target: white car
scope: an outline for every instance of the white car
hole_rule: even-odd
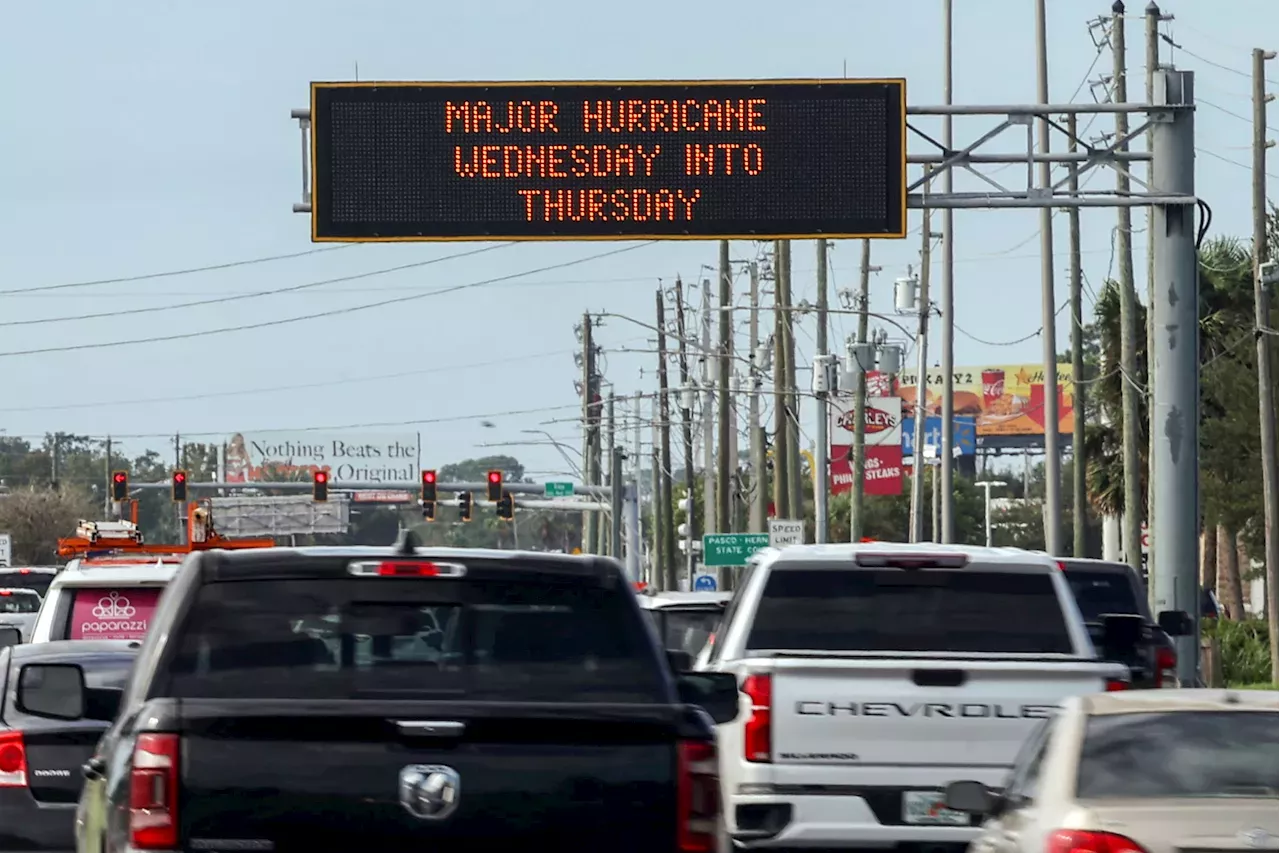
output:
[[[0,626],[11,626],[19,629],[23,642],[28,641],[31,634],[31,629],[41,605],[41,597],[35,590],[21,588],[0,588]]]
[[[641,593],[638,598],[641,607],[655,629],[664,648],[668,650],[685,652],[692,658],[697,656],[715,630],[732,595],[726,592],[665,592]]]
[[[28,642],[39,643],[62,640],[99,639],[140,640],[145,636],[150,618],[156,607],[163,591],[181,564],[182,557],[113,556],[73,560],[50,584]]]
[[[736,846],[747,849],[941,847],[964,845],[980,833],[976,817],[944,808],[943,786],[960,777],[995,785],[1005,777],[1026,737],[1068,697],[1127,687],[1127,667],[1099,660],[1068,584],[1052,558],[1027,552],[947,545],[871,543],[765,549],[753,558],[698,669],[737,674],[745,707],[736,719],[718,727],[721,786],[727,829]],[[1113,646],[1129,622],[1112,621]]]

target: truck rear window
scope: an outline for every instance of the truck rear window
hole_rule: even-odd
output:
[[[42,600],[34,591],[22,590],[6,590],[0,590],[0,614],[33,614],[38,612]]]
[[[170,696],[181,698],[470,698],[537,701],[654,702],[666,698],[658,659],[642,623],[620,591],[575,584],[431,579],[353,578],[349,579],[227,581],[201,587],[180,637],[177,656],[171,665]]]
[[[43,572],[20,569],[9,569],[0,571],[0,588],[30,589],[42,596],[45,595],[55,576],[54,572]]]
[[[66,638],[71,640],[92,639],[139,640],[145,637],[149,622],[163,592],[161,587],[122,586],[118,587],[63,587],[63,593],[72,597],[69,620]]]
[[[1133,586],[1128,577],[1117,572],[1107,572],[1084,570],[1073,570],[1069,568],[1064,572],[1085,622],[1099,622],[1104,614],[1141,614]]]
[[[1278,721],[1276,711],[1184,712],[1096,715],[1088,719],[1080,758],[1077,794],[1079,799],[1152,798],[1276,798],[1280,773],[1276,762]]]
[[[845,570],[784,568],[770,573],[746,643],[751,650],[1072,654],[1073,648],[1052,579],[1048,575],[974,570]]]

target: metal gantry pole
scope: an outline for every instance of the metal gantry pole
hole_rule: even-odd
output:
[[[1044,205],[1040,211],[1042,312],[1042,335],[1044,370],[1045,502],[1045,529],[1046,551],[1055,556],[1063,553],[1061,542],[1061,489],[1056,334],[1056,302],[1054,283],[1052,209]],[[1046,0],[1036,0],[1035,12],[1038,102],[1048,104],[1048,78],[1046,32]],[[1037,120],[1038,147],[1043,155],[1050,152],[1049,125],[1047,116]],[[1042,161],[1039,165],[1039,184],[1044,192],[1053,186],[1050,162]]]
[[[1161,439],[1151,469],[1158,495],[1152,531],[1161,538],[1152,570],[1155,611],[1180,610],[1199,615],[1198,543],[1199,371],[1198,277],[1196,239],[1196,207],[1190,203],[1157,205],[1154,210],[1152,238],[1156,240],[1155,277],[1156,376],[1152,402]],[[1186,71],[1161,71],[1155,81],[1156,104],[1172,106],[1167,119],[1156,123],[1153,136],[1153,189],[1190,196],[1195,194],[1194,143],[1194,75]],[[1187,686],[1195,683],[1199,661],[1199,619],[1193,619],[1194,630],[1190,636],[1176,638],[1179,677]]]
[[[954,263],[953,210],[947,209],[942,212],[942,261],[940,297],[941,321],[941,356],[940,363],[943,381],[941,415],[941,444],[939,456],[940,530],[935,539],[943,543],[954,542],[953,497],[954,443]],[[953,0],[943,0],[944,38],[944,103],[951,105],[953,93],[953,7]],[[953,145],[953,119],[946,115],[943,119],[943,144],[949,152]],[[948,168],[942,176],[944,194],[953,192],[953,170]]]

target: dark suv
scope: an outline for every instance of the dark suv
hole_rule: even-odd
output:
[[[1104,615],[1130,615],[1141,618],[1141,636],[1134,659],[1125,661],[1130,667],[1133,688],[1177,687],[1177,657],[1170,631],[1187,634],[1191,628],[1189,614],[1172,611],[1160,614],[1160,620],[1153,619],[1141,576],[1128,564],[1092,559],[1063,559],[1058,562],[1072,590],[1083,619],[1092,632],[1100,631]]]

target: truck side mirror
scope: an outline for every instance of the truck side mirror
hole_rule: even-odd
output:
[[[0,627],[0,648],[21,644],[22,641],[20,628],[8,625],[4,625]]]
[[[736,675],[732,673],[710,672],[685,672],[678,675],[677,684],[680,701],[686,704],[701,706],[718,725],[730,722],[737,717],[739,710],[739,689]]]
[[[1157,622],[1160,628],[1171,637],[1190,636],[1194,630],[1194,623],[1190,614],[1184,611],[1171,610],[1159,612]]]
[[[1102,618],[1103,627],[1102,636],[1103,656],[1111,660],[1126,660],[1135,652],[1142,638],[1144,626],[1143,616],[1133,614],[1105,614]]]

